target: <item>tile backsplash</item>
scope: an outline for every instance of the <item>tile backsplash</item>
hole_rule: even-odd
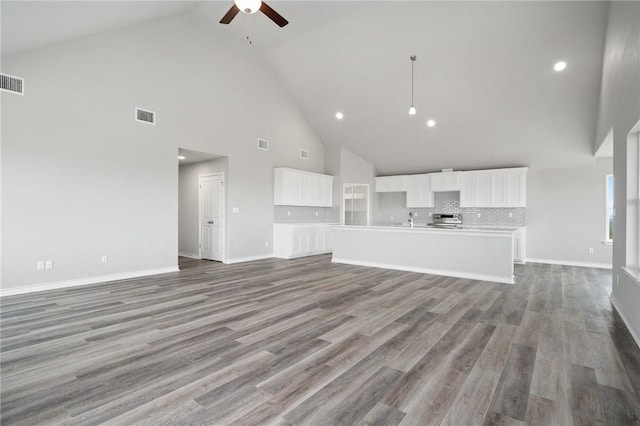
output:
[[[434,194],[435,198],[434,208],[415,208],[411,209],[407,208],[405,217],[394,217],[395,222],[408,220],[408,216],[409,212],[417,212],[418,216],[416,220],[416,223],[431,222],[430,214],[437,213],[457,213],[462,214],[463,220],[463,224],[468,225],[512,226],[526,226],[526,208],[460,208],[460,192],[456,191],[451,192],[437,192]]]
[[[310,207],[288,206],[274,206],[274,223],[299,223],[332,222],[340,222],[340,213],[338,207]]]

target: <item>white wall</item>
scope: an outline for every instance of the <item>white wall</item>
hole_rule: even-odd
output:
[[[370,218],[372,224],[374,219],[373,213],[377,210],[378,197],[375,191],[375,178],[376,172],[372,164],[350,151],[342,147],[336,146],[328,146],[325,150],[325,155],[326,173],[330,174],[334,176],[334,204],[339,210],[340,220],[342,220],[343,184],[369,184],[370,195]]]
[[[610,2],[603,66],[603,72],[595,146],[605,139],[608,132],[613,128],[614,156],[615,199],[616,216],[614,232],[615,236],[613,251],[613,290],[612,297],[619,311],[625,315],[628,325],[640,346],[640,290],[640,286],[620,269],[626,264],[626,249],[627,223],[626,212],[627,136],[640,117],[640,2]]]
[[[537,261],[549,261],[567,264],[589,264],[610,267],[612,260],[612,246],[604,245],[606,225],[606,175],[613,172],[613,159],[597,160],[593,167],[550,169],[529,169],[527,177],[527,259]],[[594,255],[588,253],[589,247],[594,249]]]
[[[225,179],[228,174],[228,159],[226,157],[213,160],[183,165],[179,165],[178,232],[179,236],[178,241],[178,250],[180,254],[195,257],[199,256],[199,214],[198,210],[199,204],[199,175],[218,173],[221,172],[225,174]],[[225,191],[225,206],[226,204],[227,191]],[[227,245],[225,242],[224,246],[226,249]],[[225,181],[225,185],[229,184]]]
[[[246,43],[230,37],[217,26],[187,15],[159,20],[2,58],[2,72],[25,78],[26,97],[2,93],[2,290],[28,289],[34,285],[110,274],[176,268],[178,247],[178,146],[229,157],[228,197],[229,257],[235,259],[270,255],[273,217],[273,167],[282,166],[324,172],[324,147],[262,55]],[[156,127],[133,121],[134,106],[140,106],[158,112]],[[35,271],[38,259],[53,259],[53,270]],[[258,136],[271,140],[271,151],[256,150]],[[309,149],[310,160],[299,160],[299,148]],[[100,264],[100,255],[110,255],[109,264]],[[239,213],[229,213],[230,208],[239,207]]]

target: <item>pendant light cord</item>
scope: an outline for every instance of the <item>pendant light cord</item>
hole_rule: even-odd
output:
[[[414,105],[414,65],[417,58],[417,56],[411,54],[410,58],[412,66],[411,81],[411,107],[415,106]]]

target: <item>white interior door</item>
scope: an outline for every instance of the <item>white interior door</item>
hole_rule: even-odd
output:
[[[200,208],[199,222],[200,230],[200,258],[205,259],[223,261],[224,237],[224,176],[220,174],[200,176],[199,180]]]

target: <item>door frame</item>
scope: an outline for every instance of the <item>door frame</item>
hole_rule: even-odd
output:
[[[221,263],[227,263],[228,259],[227,243],[226,220],[227,215],[226,208],[226,197],[225,172],[217,172],[215,173],[198,174],[197,190],[198,196],[198,212],[197,219],[198,241],[198,257],[202,260],[202,249],[201,245],[202,241],[201,220],[201,195],[200,186],[203,178],[214,177],[221,177],[220,181],[222,182],[222,204],[221,209],[224,213],[222,221],[221,231],[222,235],[222,242],[223,246],[222,251],[222,256]]]
[[[341,202],[342,206],[341,211],[341,224],[345,226],[345,219],[346,203],[344,197],[345,193],[344,192],[347,186],[367,186],[367,216],[366,218],[367,222],[365,226],[370,226],[371,220],[371,209],[372,205],[371,194],[371,189],[370,184],[366,183],[343,183],[341,197]]]

